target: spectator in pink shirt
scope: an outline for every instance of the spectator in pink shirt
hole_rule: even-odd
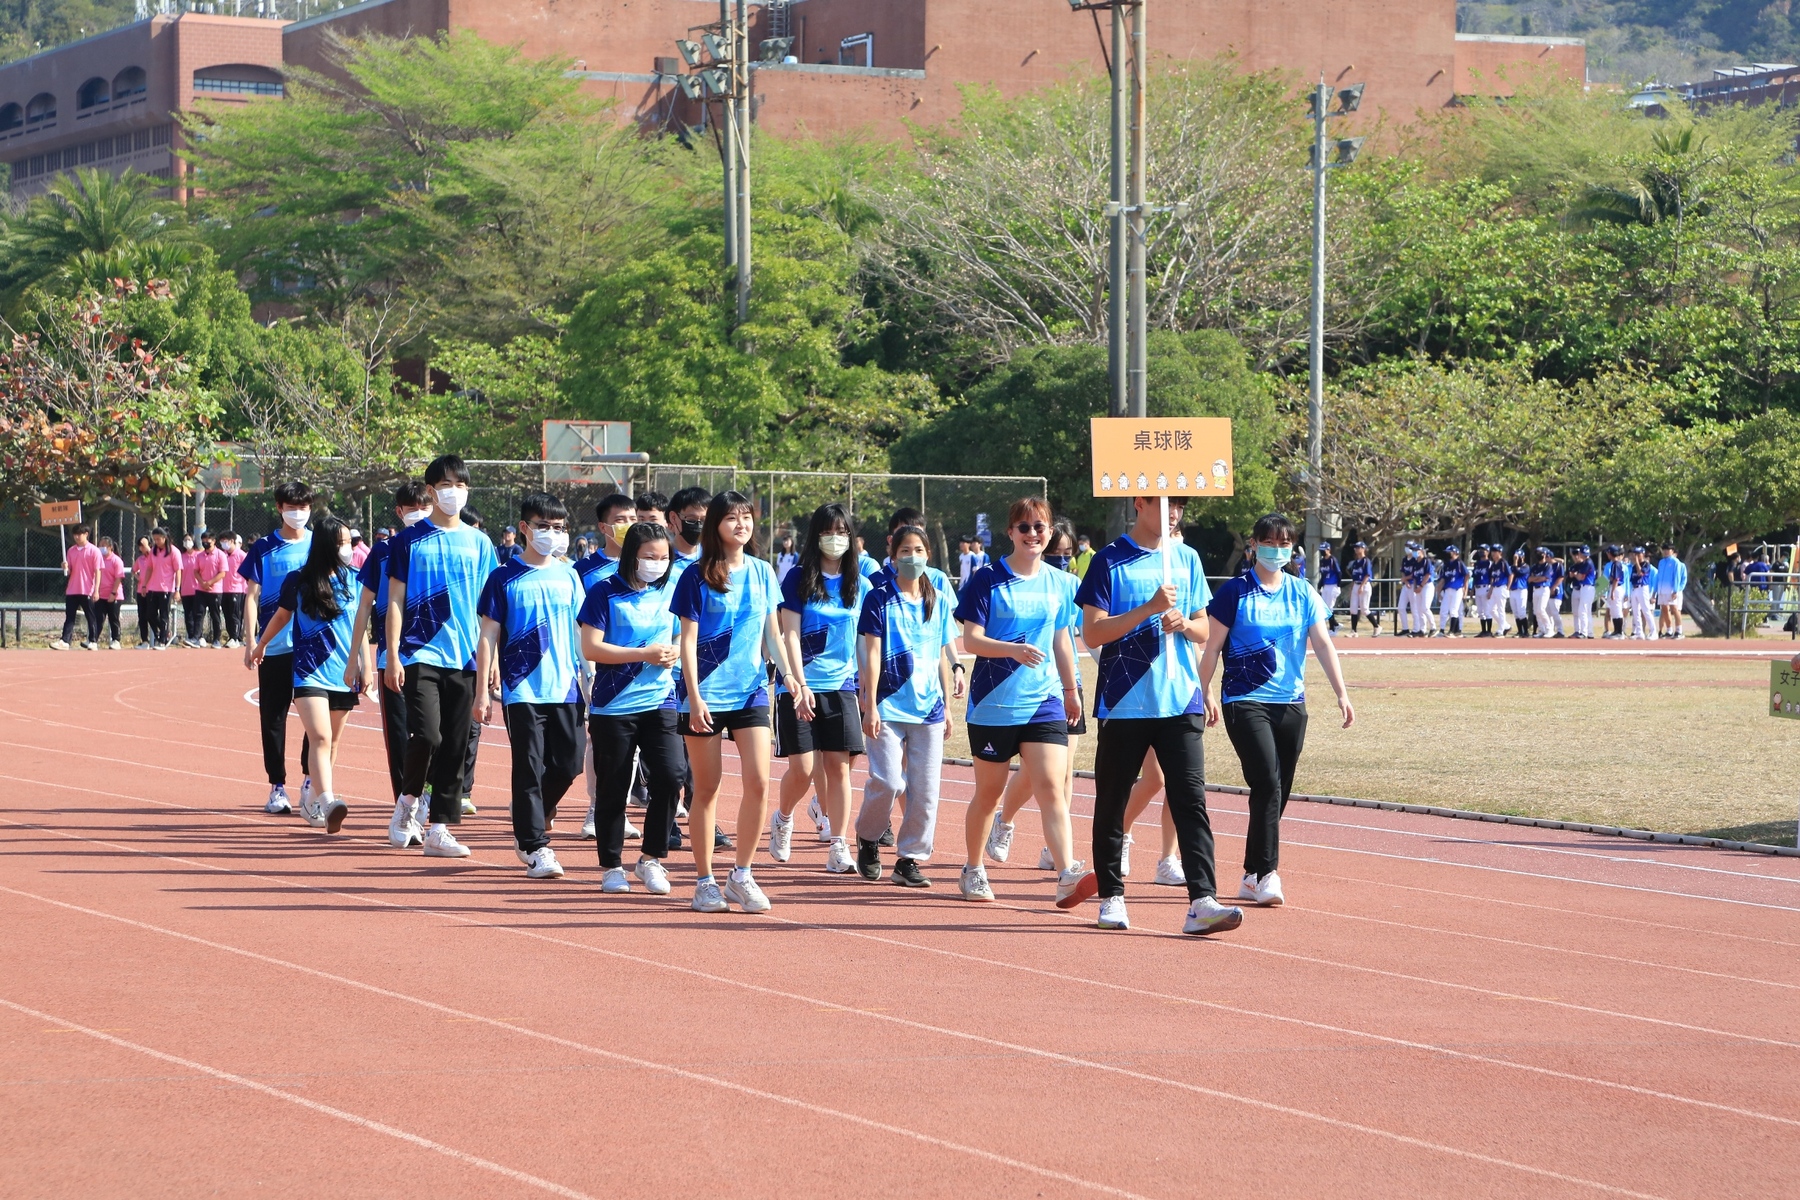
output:
[[[227,648],[240,648],[242,644],[244,607],[247,582],[239,573],[239,568],[247,556],[236,531],[229,530],[220,535],[219,548],[227,561],[221,598]]]
[[[147,595],[150,589],[150,578],[152,567],[152,542],[147,534],[138,539],[134,565],[134,598],[137,604],[139,643],[139,649],[152,648],[155,642],[154,627],[151,621],[151,611]]]
[[[371,551],[371,547],[358,530],[352,529],[352,552],[351,563],[352,569],[359,572],[366,561]]]
[[[92,639],[97,645],[103,626],[110,632],[109,649],[121,649],[120,632],[120,615],[124,594],[124,580],[128,570],[123,560],[116,552],[111,537],[100,537],[98,544],[103,556],[92,624]]]
[[[151,611],[151,641],[147,644],[153,649],[166,650],[171,643],[171,624],[170,617],[172,598],[180,591],[182,575],[182,558],[180,550],[170,542],[168,531],[158,526],[151,534],[150,568],[147,577],[147,587],[139,592],[140,607],[148,600]]]
[[[203,645],[201,638],[201,623],[202,605],[198,597],[198,583],[197,560],[201,552],[190,533],[183,537],[181,545],[181,563],[182,571],[179,586],[183,616],[184,635],[181,644],[188,646]]]
[[[90,542],[92,531],[86,523],[75,526],[72,535],[72,544],[65,551],[63,569],[67,578],[65,593],[65,621],[60,639],[51,645],[54,650],[69,650],[75,632],[77,613],[83,618],[86,626],[87,639],[83,644],[85,649],[96,650],[97,629],[93,604],[98,592],[100,571],[103,559],[101,551]]]
[[[203,633],[199,645],[223,648],[225,644],[222,628],[222,591],[224,578],[230,568],[225,555],[218,550],[215,536],[209,532],[202,534],[200,551],[194,558],[196,581],[195,599],[197,610],[195,625]]]

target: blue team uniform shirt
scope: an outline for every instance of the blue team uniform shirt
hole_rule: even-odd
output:
[[[399,653],[402,666],[421,664],[452,670],[472,670],[479,637],[478,601],[486,581],[499,565],[495,549],[485,534],[467,525],[445,530],[424,519],[396,536],[388,561],[388,577],[405,585],[404,608]]]
[[[1658,591],[1677,592],[1684,592],[1688,577],[1688,569],[1681,560],[1671,555],[1658,560],[1655,570],[1655,586]]]
[[[1222,702],[1253,701],[1276,704],[1304,703],[1304,665],[1308,631],[1329,616],[1316,591],[1305,581],[1283,573],[1271,589],[1256,579],[1233,579],[1222,586],[1207,608],[1208,616],[1231,630],[1223,648]]]
[[[369,631],[370,640],[376,652],[377,669],[385,669],[387,664],[386,627],[386,616],[388,605],[388,581],[385,567],[392,546],[391,539],[378,542],[373,545],[358,575],[358,583],[372,594]]]
[[[1571,564],[1568,570],[1568,576],[1570,584],[1577,588],[1590,585],[1594,582],[1595,576],[1593,565],[1591,561]]]
[[[923,578],[940,593],[954,596],[954,590],[947,575],[943,571],[927,565]],[[865,575],[872,587],[878,588],[894,580],[892,559],[884,561],[875,573]]]
[[[348,568],[340,568],[333,574],[332,587],[339,610],[338,617],[323,621],[306,613],[299,603],[300,571],[291,571],[284,578],[277,603],[268,610],[271,617],[276,607],[288,610],[294,616],[282,636],[290,636],[293,659],[292,683],[296,687],[314,687],[342,693],[351,691],[342,681],[349,662],[349,650],[358,598],[355,576]]]
[[[882,564],[864,551],[859,557],[857,567],[859,574],[865,579],[871,579],[882,570]]]
[[[1324,586],[1340,586],[1342,577],[1339,563],[1335,556],[1322,555],[1319,562],[1319,585]]]
[[[1204,698],[1199,687],[1198,648],[1185,637],[1175,637],[1173,662],[1166,650],[1160,617],[1152,617],[1098,651],[1099,681],[1094,714],[1100,719],[1152,719],[1204,712]],[[1074,597],[1078,610],[1091,606],[1113,617],[1147,602],[1163,584],[1161,551],[1146,550],[1125,534],[1096,553]],[[1171,547],[1171,581],[1177,589],[1177,607],[1184,616],[1206,609],[1212,597],[1198,554],[1182,543]]]
[[[1459,559],[1445,564],[1442,573],[1442,585],[1444,590],[1463,590],[1467,581],[1467,568]]]
[[[617,560],[610,558],[603,549],[594,551],[574,562],[573,567],[580,579],[585,593],[590,590],[601,579],[617,571]]]
[[[729,575],[728,591],[721,593],[707,585],[697,565],[683,571],[668,605],[675,617],[694,620],[697,625],[696,661],[700,679],[686,684],[697,688],[711,710],[721,713],[770,704],[761,654],[766,620],[781,604],[781,592],[772,567],[761,559],[746,557],[744,565]],[[684,688],[680,698],[681,712],[689,712],[688,693]]]
[[[260,587],[260,598],[256,635],[259,639],[273,615],[287,577],[301,568],[310,552],[313,534],[309,528],[296,540],[290,542],[274,531],[252,543],[238,569],[239,577]],[[293,631],[290,624],[265,648],[268,655],[283,655],[293,651]]]
[[[913,601],[904,596],[893,581],[888,579],[865,595],[856,632],[879,639],[881,674],[876,686],[877,711],[882,720],[910,724],[937,724],[945,721],[946,709],[940,677],[940,663],[944,647],[953,645],[957,633],[952,596],[944,589],[936,589],[931,616],[925,617],[923,600]]]
[[[1349,572],[1352,583],[1358,583],[1369,582],[1373,577],[1373,561],[1365,557],[1349,559]]]
[[[496,621],[501,628],[497,654],[503,704],[545,704],[579,703],[582,663],[576,619],[585,595],[572,564],[553,558],[540,567],[531,567],[522,556],[510,559],[490,574],[477,602],[477,615]]]
[[[1071,590],[1056,576],[1069,574],[1044,565],[1030,578],[1018,576],[1002,558],[977,571],[961,594],[955,613],[956,620],[983,626],[988,636],[998,641],[1033,644],[1045,657],[1036,667],[1028,667],[1014,659],[977,658],[970,682],[968,721],[980,725],[1009,726],[1068,720],[1061,696],[1062,686],[1053,656],[1057,632],[1073,627],[1077,618]]]
[[[800,589],[802,572],[795,570],[781,583],[781,609],[799,614],[803,678],[807,688],[816,693],[839,691],[857,692],[856,643],[857,627],[864,601],[873,588],[869,577],[858,576],[855,603],[850,607],[841,603],[840,576],[822,576],[827,599],[801,596]],[[777,695],[786,693],[785,682],[778,682]]]
[[[641,648],[657,644],[677,644],[678,622],[668,605],[675,583],[665,583],[662,587],[634,588],[614,573],[590,589],[577,615],[580,624],[599,630],[608,644],[626,648]],[[589,707],[593,714],[617,717],[676,707],[676,669],[640,662],[610,665],[594,662]]]

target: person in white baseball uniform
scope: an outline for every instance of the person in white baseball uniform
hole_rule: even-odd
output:
[[[1593,602],[1595,597],[1597,572],[1589,545],[1582,545],[1572,553],[1572,560],[1568,567],[1566,583],[1569,591],[1571,610],[1573,617],[1573,637],[1581,639],[1591,639]]]
[[[1445,550],[1446,558],[1441,571],[1441,590],[1439,594],[1439,613],[1441,620],[1438,636],[1462,638],[1462,623],[1463,603],[1468,577],[1467,567],[1462,561],[1459,547],[1453,543]]]
[[[1628,566],[1631,589],[1631,639],[1636,640],[1650,640],[1652,636],[1654,605],[1653,591],[1655,582],[1655,567],[1649,562],[1645,549],[1641,546],[1635,546],[1632,550]]]
[[[1373,563],[1368,557],[1365,542],[1359,541],[1352,546],[1352,556],[1347,565],[1350,582],[1350,597],[1349,604],[1352,634],[1357,632],[1360,618],[1368,617],[1371,627],[1371,636],[1379,636],[1379,614],[1372,612],[1370,606],[1373,578]]]
[[[1604,591],[1603,598],[1611,628],[1601,636],[1605,640],[1616,640],[1624,637],[1625,617],[1630,604],[1630,569],[1618,544],[1604,547],[1606,561],[1600,570]]]
[[[1339,629],[1334,607],[1341,590],[1342,570],[1329,542],[1320,542],[1318,546],[1318,592],[1328,614],[1328,631],[1334,635]]]

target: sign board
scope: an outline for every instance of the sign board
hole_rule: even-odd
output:
[[[1226,418],[1093,418],[1091,424],[1094,494],[1098,497],[1165,496],[1203,497],[1234,495],[1235,485],[1230,420]]]
[[[1771,661],[1770,666],[1770,683],[1769,706],[1770,716],[1800,720],[1800,671],[1796,671],[1787,661]]]
[[[55,527],[74,526],[82,523],[82,507],[79,501],[40,503],[40,525],[46,528]]]
[[[626,464],[610,464],[593,461],[605,455],[629,453],[631,449],[631,423],[627,422],[545,420],[543,424],[542,444],[546,483],[610,484],[624,490],[630,482],[630,467]]]
[[[242,449],[234,444],[220,443],[219,450],[228,456],[202,469],[195,481],[195,487],[210,493],[262,492],[265,488],[260,462],[252,457],[245,457]]]

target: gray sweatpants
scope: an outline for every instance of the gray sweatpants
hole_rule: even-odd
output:
[[[896,854],[923,863],[931,859],[938,807],[945,725],[883,722],[880,735],[866,742],[869,776],[855,823],[858,839],[876,842],[890,826],[894,803],[905,793],[902,823],[896,837]]]

